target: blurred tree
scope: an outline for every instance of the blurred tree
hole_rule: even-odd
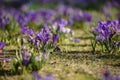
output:
[[[18,8],[19,8],[23,5],[30,2],[30,0],[0,0],[0,5],[7,7]]]

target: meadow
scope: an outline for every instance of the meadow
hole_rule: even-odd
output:
[[[72,4],[74,1],[70,3],[65,3],[65,4],[57,2],[53,3],[52,1],[44,2],[36,3],[31,3],[23,6],[19,8],[8,7],[4,6],[0,6],[0,80],[27,80],[25,79],[32,80],[120,80],[120,41],[120,20],[119,3],[116,1],[108,1],[105,3],[95,2],[99,5],[94,5],[90,2],[83,2],[84,4],[80,6],[81,2]]]

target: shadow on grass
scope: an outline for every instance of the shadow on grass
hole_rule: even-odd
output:
[[[120,55],[110,54],[100,54],[96,56],[96,58],[101,59],[120,59]]]
[[[120,57],[120,55],[111,54],[105,53],[101,53],[101,51],[96,51],[93,55],[92,51],[69,51],[67,52],[63,51],[64,55],[62,57],[70,60],[75,59],[73,60],[82,61],[87,61],[85,62],[89,61],[93,62],[94,61],[99,61],[99,62],[104,64],[102,65],[108,65],[114,67],[120,67],[120,61],[119,63]]]
[[[16,74],[14,71],[9,69],[9,70],[2,69],[1,71],[0,69],[0,76],[7,76],[5,75],[10,76],[20,75],[21,74]]]
[[[59,46],[67,46],[78,47],[82,47],[91,46],[91,44],[77,44],[79,45],[73,44],[62,44]]]
[[[93,37],[76,37],[82,40],[94,39],[93,38]]]
[[[82,52],[84,56],[85,53],[89,55],[94,55],[91,50],[86,50],[88,51],[66,51],[68,52],[63,51],[63,53],[70,54],[82,54]],[[99,50],[94,53],[99,54],[101,53],[101,52]]]

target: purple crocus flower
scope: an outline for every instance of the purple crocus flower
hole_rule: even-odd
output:
[[[56,49],[57,51],[61,51],[60,47],[57,46]]]
[[[9,24],[9,18],[7,16],[3,16],[1,17],[0,15],[0,26],[1,28],[5,28],[6,25]]]
[[[9,62],[11,62],[11,59],[9,58],[2,58],[2,61]]]
[[[24,26],[21,27],[21,31],[24,35],[28,30],[28,27],[24,25]]]
[[[49,32],[49,28],[47,27],[43,27],[45,28],[41,29],[41,31],[36,34],[36,39],[40,40],[44,45],[49,41],[51,37]]]
[[[73,19],[69,19],[68,22],[69,25],[73,25],[74,24],[74,20]]]
[[[29,52],[27,51],[23,51],[22,56],[23,54],[23,65],[26,66],[28,65],[30,60],[29,56]]]
[[[101,35],[97,35],[99,36],[96,36],[96,40],[101,41],[105,40],[105,37]]]
[[[100,40],[104,41],[102,40],[109,40],[107,39],[111,38],[120,31],[119,24],[118,20],[115,20],[111,21],[102,21],[98,22],[98,26],[95,28],[94,32],[97,33],[96,39],[100,41]]]
[[[33,76],[35,80],[54,80],[53,75],[49,74],[47,74],[43,79],[38,72],[33,72]]]
[[[61,19],[57,21],[57,23],[58,31],[63,32],[65,33],[66,31],[66,27],[65,27],[68,23],[68,21],[64,19]]]
[[[20,24],[23,25],[27,24],[27,19],[25,15],[23,14],[18,14],[15,16],[15,20]]]
[[[77,21],[80,21],[83,17],[82,16],[82,12],[79,10],[77,9],[76,8],[71,16],[72,18],[73,19]]]
[[[81,42],[80,41],[80,39],[76,38],[73,40],[77,43]]]
[[[92,20],[92,15],[86,12],[84,12],[83,15],[84,15],[84,19],[89,22]]]
[[[115,47],[118,48],[120,44],[120,41],[119,41],[115,43]]]
[[[1,42],[0,43],[0,49],[3,49],[5,45],[5,43]]]
[[[111,77],[109,71],[106,70],[104,74],[104,79],[107,80],[111,80]]]
[[[27,34],[29,37],[33,35],[34,34],[34,30],[32,29],[30,29],[25,25],[21,27],[21,31],[23,34]]]
[[[104,80],[120,80],[120,76],[118,75],[110,75],[110,73],[107,69],[104,73]]]
[[[59,36],[59,34],[55,34],[54,36],[53,34],[53,47],[55,45],[57,40],[58,40]]]
[[[33,76],[35,80],[42,80],[42,78],[38,72],[33,72]]]

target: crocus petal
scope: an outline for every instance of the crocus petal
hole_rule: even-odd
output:
[[[1,42],[0,43],[0,49],[3,49],[5,45],[5,43]]]

